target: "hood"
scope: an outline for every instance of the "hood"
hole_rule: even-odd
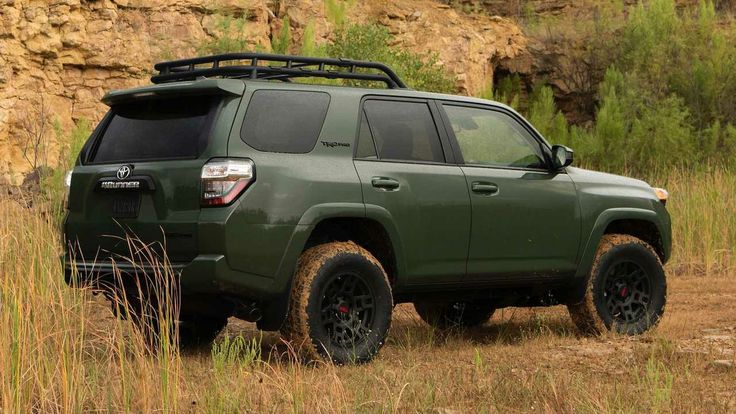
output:
[[[566,170],[571,179],[576,182],[607,184],[616,185],[622,185],[647,188],[651,189],[650,185],[644,181],[625,176],[601,172],[575,167],[567,167]]]
[[[583,169],[575,167],[568,167],[566,170],[569,176],[576,186],[579,192],[605,197],[612,196],[616,196],[628,198],[637,198],[658,201],[655,193],[652,187],[644,181],[624,176]]]

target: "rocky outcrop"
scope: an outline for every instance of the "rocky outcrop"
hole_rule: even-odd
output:
[[[49,112],[48,124],[56,120],[63,130],[68,130],[76,119],[98,120],[106,109],[99,101],[105,91],[146,83],[154,61],[177,55],[190,55],[196,53],[196,46],[217,30],[212,14],[224,11],[249,15],[248,38],[253,47],[270,45],[269,10],[265,2],[230,0],[214,5],[208,0],[41,0],[0,0],[0,149],[0,181],[18,182],[31,166],[22,155],[23,127],[38,120],[40,112]],[[53,141],[53,130],[50,126],[47,130],[49,144],[40,163],[52,163],[59,144]]]
[[[99,101],[105,91],[146,84],[156,61],[196,55],[201,44],[220,35],[223,30],[238,30],[246,48],[270,51],[272,34],[278,33],[284,15],[288,15],[294,44],[299,44],[306,27],[311,24],[318,42],[327,39],[334,28],[326,16],[323,0],[0,0],[0,149],[0,181],[20,182],[32,165],[24,157],[21,143],[26,137],[29,124],[46,117],[47,144],[38,164],[52,164],[60,146],[55,140],[53,123],[68,131],[77,119],[99,120],[106,108]],[[526,44],[522,31],[512,22],[504,18],[465,14],[437,1],[425,0],[355,2],[348,12],[348,20],[356,22],[378,21],[394,34],[397,43],[414,51],[437,53],[441,64],[458,77],[458,87],[461,92],[472,93],[484,87],[492,79],[494,66],[524,54]],[[247,22],[243,26],[224,28],[219,22],[222,15],[245,17]]]
[[[397,43],[414,51],[437,54],[440,63],[458,78],[458,92],[465,94],[473,94],[489,86],[492,81],[494,69],[502,61],[513,60],[526,53],[527,42],[521,30],[513,21],[501,17],[476,14],[469,15],[457,11],[446,5],[431,1],[406,1],[383,4],[379,2],[367,2],[358,7],[368,19],[375,20],[387,27],[394,37]]]

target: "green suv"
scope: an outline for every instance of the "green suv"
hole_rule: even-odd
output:
[[[574,152],[563,146],[552,146],[512,108],[491,101],[410,90],[385,64],[350,60],[242,53],[158,63],[150,86],[108,93],[102,100],[111,108],[84,146],[69,179],[68,213],[64,225],[66,241],[66,281],[75,286],[92,286],[113,300],[122,294],[128,302],[145,303],[152,301],[141,286],[154,273],[174,281],[181,301],[176,316],[180,341],[211,341],[232,316],[255,322],[261,330],[280,330],[305,357],[342,363],[367,361],[375,356],[387,337],[394,305],[411,301],[422,320],[438,328],[468,327],[486,323],[497,308],[565,304],[579,330],[591,334],[607,330],[636,335],[654,326],[662,316],[666,298],[665,264],[671,251],[670,219],[665,207],[667,192],[637,180],[571,167]],[[291,81],[316,77],[315,84]]]

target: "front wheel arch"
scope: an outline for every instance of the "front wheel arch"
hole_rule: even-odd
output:
[[[605,235],[613,233],[630,235],[646,241],[655,248],[662,263],[666,263],[670,255],[668,242],[666,238],[669,234],[669,224],[664,222],[655,211],[636,208],[614,208],[603,211],[596,220],[589,234],[588,240],[581,248],[579,264],[575,279],[579,281],[587,276],[592,268],[598,246]],[[659,246],[648,242],[652,238],[660,241]],[[646,231],[656,231],[656,234],[647,235]],[[639,224],[639,226],[631,225],[631,223]]]

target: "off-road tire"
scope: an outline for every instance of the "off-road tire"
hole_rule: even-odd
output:
[[[571,317],[580,332],[585,335],[597,335],[609,330],[630,335],[640,334],[656,326],[663,314],[666,302],[666,277],[660,258],[649,244],[633,236],[621,234],[608,234],[603,236],[597,250],[591,271],[584,285],[584,294],[581,301],[566,304]]]
[[[352,242],[332,242],[310,248],[301,254],[292,286],[289,310],[282,334],[301,356],[309,360],[324,360],[339,364],[368,362],[376,355],[384,343],[390,327],[393,302],[389,281],[381,264],[365,249]],[[356,295],[344,292],[358,292],[363,294]],[[372,301],[372,308],[367,307]]]
[[[479,326],[487,322],[496,310],[490,301],[473,301],[471,302],[448,302],[444,303],[430,302],[414,302],[414,308],[421,319],[431,326],[440,329],[446,329],[472,327]]]

